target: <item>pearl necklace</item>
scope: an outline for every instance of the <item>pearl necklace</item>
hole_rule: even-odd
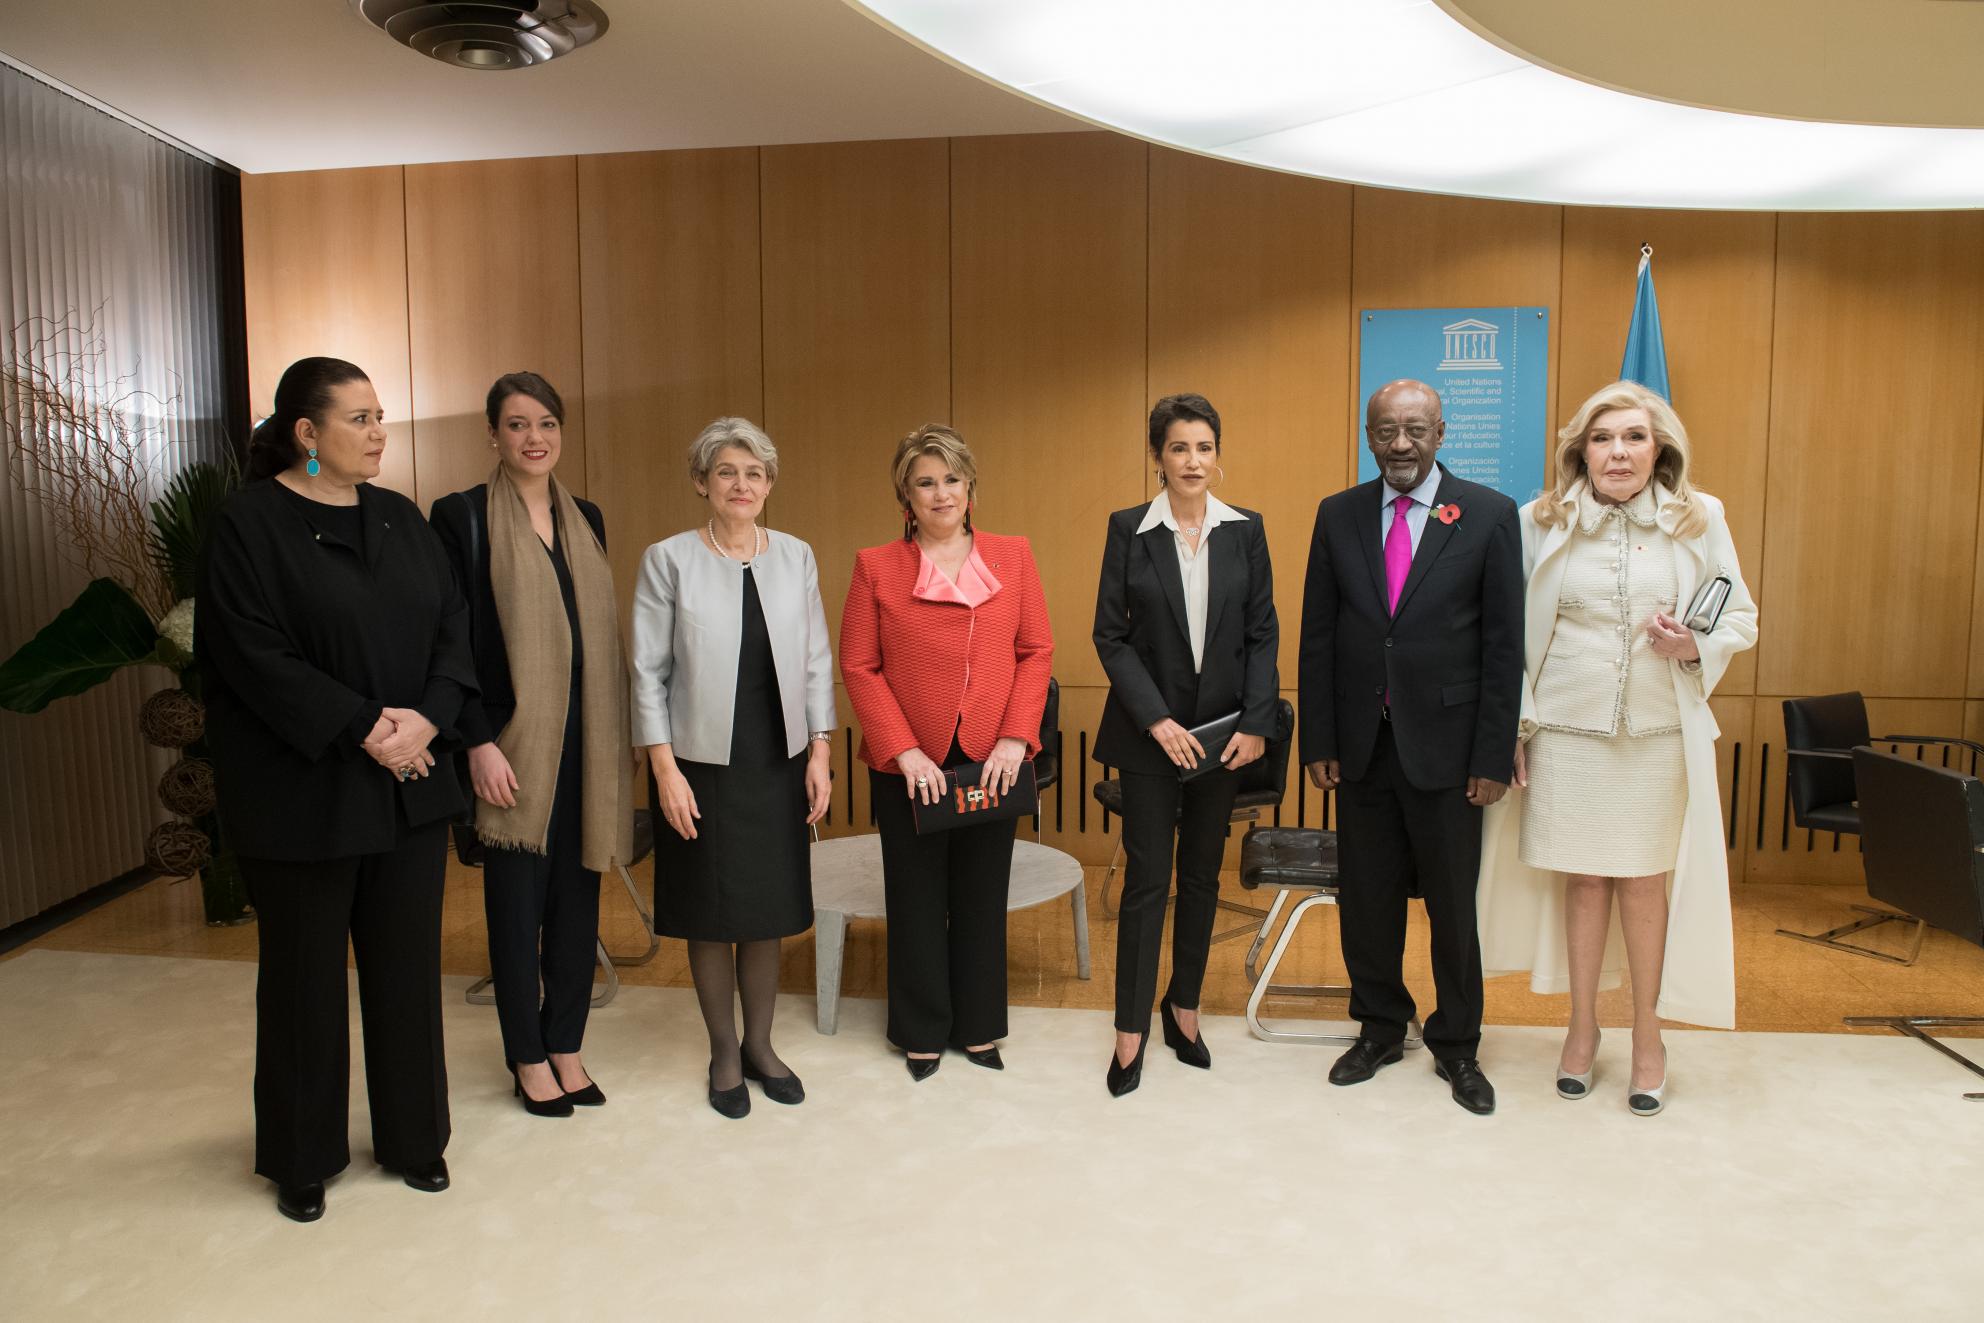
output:
[[[767,547],[763,529],[754,524],[754,551],[751,557],[741,559],[741,563],[745,568],[749,568],[756,556],[762,554]],[[707,536],[712,547],[727,560],[740,560],[730,554],[717,537],[713,517],[707,525]]]

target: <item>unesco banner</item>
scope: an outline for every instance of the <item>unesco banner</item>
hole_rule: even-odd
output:
[[[1446,431],[1437,459],[1460,478],[1494,488],[1522,505],[1541,493],[1549,427],[1546,417],[1547,309],[1540,307],[1365,310],[1361,313],[1360,375],[1355,426],[1359,441],[1359,482],[1379,476],[1363,432],[1363,408],[1373,392],[1392,381],[1405,377],[1426,382],[1441,393]]]

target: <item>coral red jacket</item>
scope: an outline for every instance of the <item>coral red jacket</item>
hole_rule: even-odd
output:
[[[858,552],[840,630],[839,655],[843,681],[864,734],[858,756],[877,771],[897,773],[896,758],[913,747],[940,764],[951,746],[953,731],[966,755],[982,761],[1002,736],[1025,740],[1029,758],[1037,753],[1053,648],[1044,594],[1027,538],[977,532],[974,549],[1000,583],[1000,591],[977,607],[913,597],[921,566],[921,552],[913,541],[900,540]]]

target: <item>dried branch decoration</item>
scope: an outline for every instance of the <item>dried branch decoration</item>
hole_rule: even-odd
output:
[[[125,587],[156,623],[173,605],[172,588],[153,548],[149,502],[160,481],[157,456],[166,452],[166,431],[178,408],[179,397],[164,398],[131,387],[132,374],[110,374],[105,339],[94,316],[86,326],[37,316],[12,327],[0,352],[0,434],[4,434],[9,466],[21,477],[23,488],[49,513],[71,555],[92,578],[106,575]]]

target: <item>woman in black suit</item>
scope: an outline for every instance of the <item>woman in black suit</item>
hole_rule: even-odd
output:
[[[1198,1032],[1198,1007],[1216,909],[1220,865],[1240,768],[1262,757],[1276,722],[1278,632],[1268,548],[1259,516],[1224,504],[1209,491],[1220,452],[1220,416],[1203,396],[1181,393],[1160,399],[1149,417],[1148,442],[1161,488],[1154,501],[1110,516],[1092,636],[1111,685],[1098,731],[1095,758],[1120,772],[1126,865],[1118,944],[1116,995],[1117,1044],[1106,1078],[1111,1094],[1120,1097],[1139,1086],[1176,849],[1178,900],[1174,924],[1172,978],[1162,1003],[1165,1042],[1186,1064],[1209,1069],[1211,1057]],[[1236,715],[1232,734],[1210,751],[1190,729]],[[1220,766],[1198,770],[1209,757]]]
[[[573,497],[553,474],[562,452],[563,399],[544,377],[522,371],[500,377],[487,394],[485,409],[497,464],[487,483],[436,500],[431,516],[467,600],[480,695],[466,700],[458,720],[484,853],[484,905],[499,1022],[516,1095],[533,1115],[562,1117],[606,1101],[579,1058],[590,1002],[602,871],[631,856],[631,766],[626,668],[601,514],[595,504]]]
[[[378,474],[386,437],[379,401],[363,371],[342,360],[309,357],[290,366],[277,387],[274,412],[252,434],[246,484],[219,510],[197,588],[195,652],[201,667],[221,813],[260,917],[255,1094],[257,1172],[277,1182],[279,1211],[297,1221],[313,1221],[324,1212],[323,1182],[348,1165],[347,939],[357,960],[374,1152],[379,1162],[422,1191],[446,1189],[449,1124],[438,976],[447,822],[465,806],[451,763],[432,750],[475,688],[465,609],[441,545],[410,500],[368,482]]]

